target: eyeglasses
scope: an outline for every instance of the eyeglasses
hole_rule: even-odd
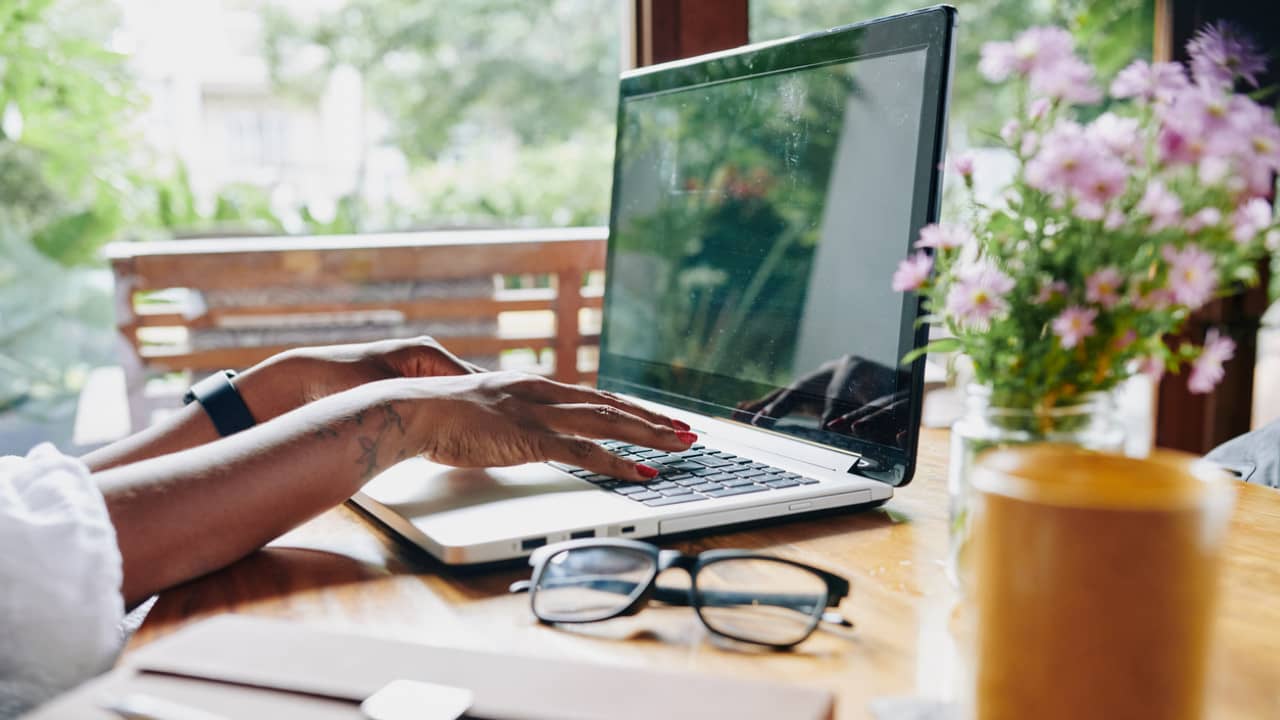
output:
[[[834,608],[849,594],[850,583],[837,575],[793,561],[739,550],[712,550],[692,556],[673,550],[663,550],[649,543],[624,539],[580,539],[544,546],[530,556],[532,579],[511,584],[510,592],[530,592],[533,615],[542,623],[588,623],[637,614],[652,599],[671,605],[692,606],[703,624],[712,632],[723,637],[778,649],[789,649],[806,640],[822,622],[852,627]],[[692,580],[688,589],[657,586],[656,579],[662,571],[677,567],[686,571]]]

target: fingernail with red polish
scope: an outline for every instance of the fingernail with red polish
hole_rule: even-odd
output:
[[[671,419],[671,424],[676,430],[681,431],[687,431],[691,430],[691,426],[684,422],[676,419]]]
[[[638,473],[645,478],[655,478],[658,474],[658,470],[654,468],[638,462],[635,467]]]
[[[677,438],[682,442],[686,444],[692,444],[697,441],[698,437],[696,434],[686,431],[678,431],[676,434]]]

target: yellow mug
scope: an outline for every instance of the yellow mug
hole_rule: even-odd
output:
[[[1235,501],[1235,481],[1205,461],[1182,453],[1158,451],[1142,459],[1093,452],[1069,446],[1045,444],[990,450],[979,459],[973,478],[973,531],[968,561],[973,580],[972,716],[978,720],[1077,720],[1088,718],[1194,719],[1202,717],[1220,547]]]

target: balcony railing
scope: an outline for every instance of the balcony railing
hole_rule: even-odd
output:
[[[208,239],[115,244],[107,248],[116,282],[117,315],[134,429],[145,423],[148,411],[143,389],[149,375],[175,371],[201,372],[248,366],[288,347],[430,333],[457,354],[491,367],[516,350],[536,359],[530,367],[566,382],[593,382],[607,232],[605,228],[425,232],[337,236]]]

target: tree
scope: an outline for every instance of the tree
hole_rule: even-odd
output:
[[[616,101],[619,25],[617,4],[595,0],[554,0],[534,4],[517,0],[475,0],[464,4],[442,0],[352,0],[337,12],[309,21],[275,8],[266,14],[266,54],[275,79],[287,90],[316,94],[325,72],[343,64],[355,68],[364,77],[371,100],[393,123],[389,141],[415,162],[431,162],[466,133],[479,137],[510,132],[529,145],[547,144],[569,139],[582,129],[611,123]]]

